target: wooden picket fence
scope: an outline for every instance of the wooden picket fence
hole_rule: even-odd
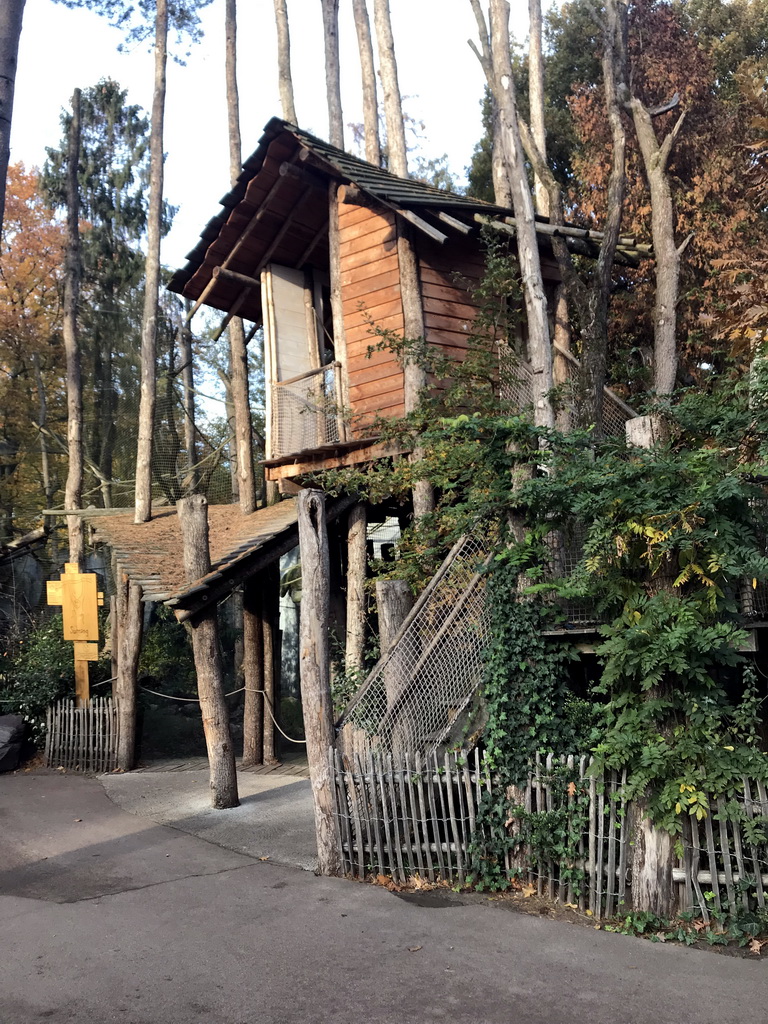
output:
[[[95,697],[82,707],[76,707],[73,699],[63,699],[48,708],[45,754],[45,762],[48,767],[62,768],[66,770],[99,773],[114,770],[117,765],[117,752],[119,736],[119,721],[116,700],[111,697]]]
[[[360,878],[383,875],[405,884],[415,875],[432,882],[442,880],[464,884],[470,873],[471,846],[482,850],[482,830],[478,825],[478,813],[484,792],[496,797],[493,780],[477,750],[439,755],[407,755],[397,762],[391,755],[357,754],[343,757],[338,750],[331,750],[331,768],[335,784],[337,832],[345,873]],[[596,919],[613,916],[628,908],[631,865],[630,822],[632,809],[623,796],[625,778],[611,772],[602,777],[589,774],[590,758],[549,756],[532,764],[526,787],[503,794],[509,806],[508,830],[514,841],[504,863],[505,872],[532,887],[536,893],[590,911]],[[691,818],[680,841],[682,853],[672,870],[679,910],[696,910],[708,921],[709,911],[764,905],[768,876],[768,801],[764,785],[744,780],[744,796],[739,800],[749,828],[735,820],[722,800],[715,802],[708,817],[700,822]]]

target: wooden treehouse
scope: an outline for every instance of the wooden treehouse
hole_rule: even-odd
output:
[[[376,347],[375,331],[424,339],[450,358],[462,359],[466,352],[479,308],[472,294],[485,270],[479,230],[487,222],[502,232],[515,233],[511,211],[397,176],[354,157],[281,120],[273,118],[235,186],[222,201],[223,210],[208,223],[186,266],[172,277],[170,289],[193,301],[225,312],[224,323],[235,314],[264,328],[267,426],[265,462],[266,480],[286,482],[307,472],[358,464],[384,454],[371,427],[376,416],[400,416],[412,407],[416,396],[409,394],[408,372],[390,349]],[[550,225],[541,223],[542,268],[551,302],[559,276],[546,232]],[[588,232],[569,228],[569,243],[581,253],[597,252]],[[613,395],[606,418],[621,429],[631,411]],[[561,352],[561,379],[568,379],[577,363],[567,352]],[[329,193],[333,198],[339,231],[329,230]],[[406,244],[416,261],[404,263]],[[526,405],[524,382],[520,403]]]
[[[263,464],[267,483],[282,493],[283,500],[245,515],[234,505],[211,505],[207,511],[211,561],[193,579],[181,566],[182,530],[175,507],[157,507],[151,522],[135,525],[131,514],[86,513],[96,539],[111,547],[117,598],[116,622],[123,623],[127,584],[140,589],[141,601],[168,604],[179,620],[194,623],[237,589],[242,589],[246,619],[256,608],[265,630],[256,655],[246,646],[245,661],[274,697],[280,684],[276,660],[279,559],[298,544],[297,499],[303,477],[311,472],[366,463],[392,454],[377,432],[377,417],[397,417],[415,408],[420,386],[410,366],[385,345],[378,346],[376,333],[424,340],[448,359],[463,360],[470,345],[479,308],[473,294],[485,271],[481,231],[485,224],[509,236],[516,232],[512,211],[391,174],[346,153],[281,120],[272,119],[218,214],[208,222],[185,267],[175,273],[168,287],[193,303],[193,312],[204,305],[223,314],[219,334],[236,315],[252,325],[250,337],[263,328],[266,390],[266,432]],[[324,516],[330,525],[331,629],[347,639],[347,664],[362,666],[362,639],[365,629],[364,579],[371,524],[387,511],[366,509],[347,498],[327,503]],[[511,400],[521,409],[530,403],[524,327],[513,343],[520,356]],[[552,308],[559,276],[551,251],[551,226],[538,224],[543,273]],[[618,434],[633,410],[607,391],[605,429]],[[598,253],[594,233],[564,227],[567,244],[585,256]],[[566,383],[579,368],[569,351],[555,349],[558,380]],[[117,666],[118,693],[127,718],[134,714],[127,669]],[[638,253],[624,248],[618,258],[633,262]],[[274,741],[264,744],[264,757],[274,755]],[[124,642],[115,643],[117,663]]]

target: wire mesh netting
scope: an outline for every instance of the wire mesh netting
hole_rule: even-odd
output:
[[[271,443],[271,456],[275,458],[319,447],[340,440],[340,405],[337,394],[337,363],[332,363],[321,368],[272,386]]]
[[[503,361],[500,380],[500,398],[513,409],[521,410],[531,406],[533,400],[532,393],[533,372],[527,363],[511,356]],[[578,422],[578,393],[580,366],[578,360],[569,353],[558,349],[556,355],[564,380],[559,387],[558,398],[561,414],[559,421],[561,429],[572,429]],[[625,433],[625,423],[634,413],[610,388],[604,388],[603,431],[608,436],[623,437]]]
[[[485,579],[481,569],[488,556],[489,537],[478,534],[460,538],[420,598],[388,652],[379,661],[339,720],[338,744],[341,751],[431,752],[450,741],[452,730],[470,704],[483,676],[483,651],[489,631],[485,602]]]

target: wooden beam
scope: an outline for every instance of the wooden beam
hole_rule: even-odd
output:
[[[473,231],[471,227],[462,221],[452,216],[444,211],[440,211],[437,215],[440,220],[447,225],[465,235],[469,235]]]
[[[322,237],[328,233],[328,224],[327,219],[321,226],[313,237],[308,246],[294,266],[299,269],[308,261],[309,257]]]
[[[308,187],[286,218],[269,246],[261,258],[256,268],[251,276],[245,279],[249,282],[233,305],[212,337],[214,341],[219,338],[230,321],[235,316],[254,287],[260,287],[260,281],[259,276],[261,272],[267,265],[311,193],[313,187]]]
[[[431,225],[422,218],[410,210],[400,208],[396,208],[397,213],[435,241],[443,245],[447,240],[448,236]]]
[[[267,211],[278,191],[287,180],[301,176],[300,170],[291,164],[283,163],[280,168],[276,179],[259,206],[256,212],[221,265],[226,268],[245,243],[252,231]],[[189,322],[197,311],[209,296],[216,285],[216,279],[212,277],[186,316],[184,322]],[[286,171],[289,166],[293,168],[293,174]],[[298,150],[293,159],[298,157]]]
[[[367,448],[357,448],[342,454],[338,454],[321,459],[296,462],[278,466],[265,466],[265,478],[269,481],[276,481],[293,478],[327,469],[345,468],[356,464],[398,454],[403,454],[407,449],[392,446],[388,443],[380,443]]]
[[[242,284],[249,288],[260,287],[260,281],[247,275],[233,271],[223,266],[218,266],[213,269],[213,277],[217,279],[220,278]]]

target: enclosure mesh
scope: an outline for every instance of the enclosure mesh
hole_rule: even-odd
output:
[[[271,456],[275,458],[319,447],[339,440],[339,412],[336,394],[335,368],[332,364],[292,381],[272,385],[272,421]]]
[[[345,711],[339,723],[339,748],[350,753],[373,750],[398,754],[403,751],[430,753],[450,739],[451,731],[477,689],[483,673],[483,650],[489,630],[485,604],[485,579],[480,570],[487,557],[489,538],[479,533],[463,537],[452,550],[404,624],[394,644],[380,660]]]

